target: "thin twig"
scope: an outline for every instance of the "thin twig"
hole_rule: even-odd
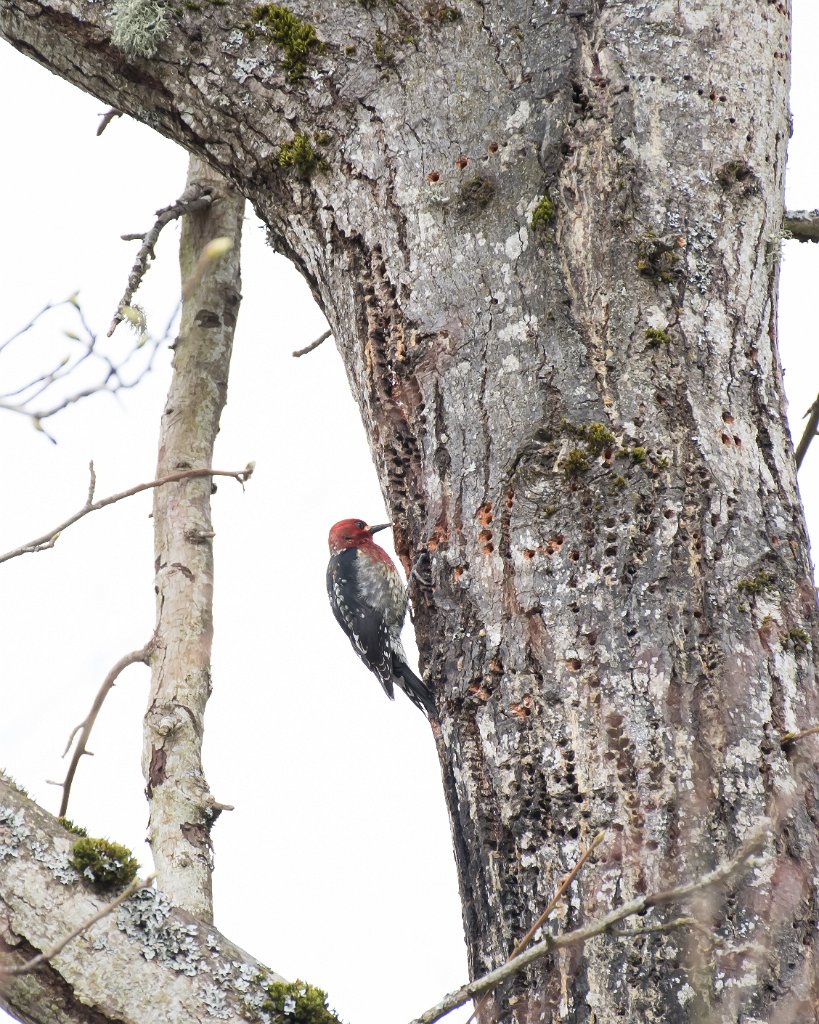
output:
[[[209,189],[196,185],[186,189],[175,203],[156,211],[157,218],[153,226],[142,235],[134,234],[121,237],[131,240],[142,238],[142,243],[129,276],[124,294],[118,305],[107,334],[110,338],[119,324],[125,319],[122,307],[129,307],[135,294],[150,266],[150,262],[155,256],[154,248],[164,226],[173,220],[192,212],[210,206],[213,200]]]
[[[53,303],[48,303],[41,308],[25,325],[7,338],[0,345],[0,353],[2,351],[20,337],[26,333],[46,314],[51,310],[67,304],[72,304],[76,309],[76,302],[72,299],[68,299]]]
[[[59,954],[69,942],[80,935],[108,915],[123,902],[139,890],[149,887],[155,878],[155,874],[151,874],[143,882],[138,878],[133,879],[126,889],[114,899],[48,950],[39,954],[23,964],[15,967],[5,967],[0,964],[0,976],[18,976],[29,973]]]
[[[113,366],[107,358],[97,351],[92,354],[110,366],[102,381],[79,390],[50,406],[34,411],[25,408],[26,404],[35,396],[30,396],[23,402],[16,405],[0,400],[0,409],[29,416],[37,430],[43,431],[42,421],[47,419],[88,397],[101,393],[116,394],[120,391],[137,387],[151,370],[159,348],[167,337],[167,333],[160,338],[150,338],[150,354],[146,363],[132,380],[124,381],[119,377],[119,373],[137,352],[142,352],[146,346],[138,344],[119,366]],[[70,369],[59,375],[64,378],[92,353],[88,353],[75,362]],[[41,387],[39,394],[46,389]]]
[[[101,135],[112,120],[117,117],[122,116],[123,112],[115,108],[111,108],[104,114],[96,131],[97,138]]]
[[[81,756],[91,753],[87,750],[87,743],[93,726],[105,699],[121,673],[129,666],[136,663],[147,663],[153,649],[153,637],[143,648],[133,651],[119,659],[106,676],[94,700],[88,715],[72,732],[63,756],[67,754],[76,735],[80,732],[64,781],[56,784],[61,786],[63,791],[59,813],[60,818],[66,816],[71,787]]]
[[[48,303],[25,325],[0,344],[0,353],[30,330],[48,313],[63,306],[71,306],[75,313],[86,337],[81,337],[77,332],[63,331],[64,336],[70,341],[80,345],[83,349],[83,354],[73,361],[70,356],[62,357],[54,369],[39,374],[28,382],[0,393],[0,406],[9,410],[24,412],[28,415],[38,416],[24,408],[36,397],[49,387],[52,383],[65,377],[74,371],[80,364],[93,355],[107,362],[109,368],[113,368],[111,362],[96,351],[96,337],[85,318],[75,295],[59,302]],[[9,400],[20,396],[33,388],[35,392],[23,398],[21,402],[14,403]]]
[[[670,889],[656,892],[632,900],[592,923],[565,933],[547,937],[497,969],[447,995],[436,1005],[414,1020],[411,1024],[433,1024],[455,1008],[475,997],[490,991],[537,960],[558,949],[583,943],[595,937],[612,931],[615,925],[626,918],[643,913],[651,908],[678,902],[692,894],[718,885],[730,879],[745,867],[752,856],[762,848],[771,823],[766,818],[741,846],[737,854],[700,878]]]
[[[93,504],[94,495],[96,486],[96,474],[93,459],[89,463],[89,484],[86,501],[86,506],[89,506]]]
[[[0,410],[27,416],[36,428],[55,444],[55,440],[43,426],[43,421],[86,397],[100,393],[117,394],[120,390],[134,388],[151,370],[159,349],[169,336],[176,310],[170,320],[164,334],[155,338],[143,334],[119,364],[98,347],[98,337],[90,326],[76,297],[72,296],[62,302],[46,304],[28,323],[0,344],[0,353],[34,327],[40,319],[58,307],[68,305],[72,307],[81,327],[81,332],[62,331],[70,344],[81,347],[79,355],[72,353],[63,358],[50,370],[40,373],[28,381],[0,393]],[[34,409],[33,403],[44,394],[56,390],[56,385],[74,375],[81,365],[90,360],[97,360],[103,364],[103,374],[100,380],[71,394],[65,395],[49,405]],[[124,372],[136,358],[140,360],[140,366],[130,381],[125,379]]]
[[[251,476],[256,465],[251,462],[242,471],[223,471],[205,468],[181,470],[159,479],[137,485],[131,488],[95,502],[89,501],[77,512],[62,523],[42,536],[0,556],[0,564],[26,553],[33,553],[52,548],[63,531],[91,513],[124,499],[144,491],[182,480],[206,477],[227,477],[235,479],[243,485]],[[93,496],[93,488],[89,487],[89,496]],[[93,472],[93,462],[90,467]]]
[[[805,415],[808,420],[796,450],[795,454],[797,470],[801,467],[802,463],[810,445],[817,433],[819,426],[819,396],[818,396]]]
[[[537,932],[545,923],[558,904],[563,895],[575,879],[592,853],[600,844],[605,836],[605,829],[597,835],[589,846],[583,853],[574,866],[564,877],[546,908],[537,920],[515,946],[506,961],[507,963],[520,954],[531,942]],[[486,993],[477,1003],[466,1024],[470,1024],[476,1017],[489,997],[490,993]]]
[[[543,925],[554,910],[563,895],[577,876],[594,850],[599,846],[605,836],[605,830],[599,833],[578,860],[574,867],[567,873],[545,910],[514,948],[508,959],[512,959],[518,955],[530,944],[536,933]]]
[[[26,396],[25,401],[26,403],[31,401],[44,391],[56,381],[65,375],[69,361],[68,357],[62,357],[53,369],[45,371],[25,383],[11,389],[0,396],[5,400],[16,398],[33,389],[33,393]]]
[[[819,734],[819,725],[815,725],[798,731],[793,731],[783,734],[780,739],[780,744],[784,746],[811,735]]]
[[[658,933],[666,933],[681,927],[691,927],[702,930],[702,925],[695,917],[679,917],[668,922],[655,925],[632,929],[613,929],[609,933],[620,938],[629,938]],[[709,938],[714,938],[710,931],[708,934]]]
[[[293,351],[292,356],[297,358],[304,356],[318,347],[333,334],[331,329],[328,329],[315,340],[307,346],[301,349]]]

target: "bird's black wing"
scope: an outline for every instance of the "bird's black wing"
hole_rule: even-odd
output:
[[[353,648],[364,663],[378,678],[389,699],[394,699],[392,656],[384,640],[387,629],[383,616],[362,598],[356,582],[356,564],[357,554],[355,549],[346,549],[333,556],[328,563],[326,578],[328,594],[335,618],[349,638]]]

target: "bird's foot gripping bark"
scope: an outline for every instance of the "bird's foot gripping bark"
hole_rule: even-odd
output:
[[[432,582],[431,578],[422,574],[419,569],[419,566],[424,559],[429,557],[429,553],[426,549],[422,549],[416,556],[411,567],[407,582],[409,586],[413,578],[417,579],[421,584],[427,587],[432,587]]]

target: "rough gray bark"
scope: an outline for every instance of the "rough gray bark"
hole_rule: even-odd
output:
[[[816,606],[776,354],[776,294],[787,120],[789,17],[785,2],[487,2],[451,5],[292,5],[313,22],[324,49],[309,47],[304,77],[290,81],[280,46],[232,6],[181,12],[153,60],[129,62],[110,45],[107,4],[4,0],[0,32],[40,62],[201,154],[242,189],[268,224],[272,242],[300,266],[332,327],[362,413],[400,547],[408,556],[427,545],[433,586],[413,585],[422,664],[439,697],[441,749],[473,975],[498,965],[548,900],[559,877],[601,826],[610,834],[559,918],[568,927],[629,897],[708,868],[732,851],[758,818],[785,804],[789,812],[766,867],[734,899],[697,908],[720,945],[655,932],[626,943],[600,939],[536,967],[500,995],[483,1020],[795,1020],[809,1016],[817,1000],[817,818],[814,737],[782,749],[779,734],[817,721]]]
[[[211,651],[213,632],[213,532],[209,507],[213,481],[203,477],[155,490],[153,510],[156,560],[157,627],[151,656],[152,682],[144,728],[143,767],[150,810],[149,839],[157,873],[157,887],[177,905],[203,921],[213,921],[211,828],[221,809],[207,786],[201,758],[205,707],[211,691]],[[223,178],[194,156],[190,161],[187,189],[209,189],[214,201],[209,208],[188,214],[183,220],[180,247],[181,277],[185,294],[178,337],[175,343],[172,380],[162,418],[157,469],[158,477],[183,469],[212,467],[213,450],[226,397],[232,344],[240,300],[240,246],[244,201]],[[202,267],[203,252],[209,243],[224,237],[234,244],[228,253]]]

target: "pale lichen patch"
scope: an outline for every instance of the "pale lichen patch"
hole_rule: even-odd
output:
[[[238,59],[235,67],[233,71],[232,76],[236,81],[242,84],[254,73],[261,63],[258,58],[245,56]]]
[[[510,130],[516,130],[522,127],[529,120],[531,112],[530,104],[527,100],[523,100],[516,109],[506,120],[506,128]]]
[[[502,368],[504,372],[515,373],[519,371],[521,366],[520,361],[517,356],[511,353],[505,357],[502,362]]]
[[[197,940],[198,926],[173,917],[171,903],[164,894],[156,890],[145,888],[118,908],[116,921],[118,929],[142,945],[142,953],[146,960],[156,959],[178,973],[193,976],[202,971],[202,954]]]
[[[4,860],[9,857],[18,857],[23,843],[31,835],[31,830],[25,825],[23,810],[10,807],[0,804],[0,861]]]
[[[504,245],[504,250],[508,259],[513,260],[518,259],[525,249],[524,238],[521,237],[521,234],[516,232],[507,238]]]

